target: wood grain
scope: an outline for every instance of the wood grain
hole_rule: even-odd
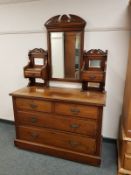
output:
[[[22,148],[45,153],[65,158],[72,160],[91,164],[95,165],[99,165],[101,161],[101,137],[102,119],[102,115],[103,107],[105,104],[106,93],[96,92],[81,92],[80,89],[62,88],[53,87],[49,88],[46,88],[38,86],[33,86],[31,87],[25,87],[10,94],[13,96],[13,102],[15,121],[16,132],[16,136],[15,145]]]
[[[75,116],[85,117],[86,118],[97,119],[99,115],[99,109],[98,107],[83,105],[70,104],[64,103],[55,103],[55,112],[58,114],[68,115]]]
[[[73,134],[68,134],[60,132],[55,131],[57,130],[53,130],[45,129],[46,128],[41,129],[30,127],[24,127],[20,126],[22,127],[18,127],[19,137],[19,139],[28,141],[43,144],[57,146],[57,147],[64,148],[71,150],[94,155],[96,151],[96,140],[91,138],[86,137]]]
[[[92,136],[96,137],[97,135],[98,126],[97,121],[93,120],[88,120],[90,119],[84,120],[74,117],[68,117],[59,115],[55,115],[46,113],[30,112],[17,111],[17,124],[20,125],[30,126],[41,127],[49,128],[54,129],[76,133],[83,134],[88,136]]]
[[[106,93],[98,92],[93,92],[89,91],[85,92],[81,92],[81,90],[80,89],[68,88],[62,88],[52,87],[46,88],[35,86],[31,86],[33,87],[26,87],[18,90],[10,94],[11,95],[15,97],[26,97],[30,98],[43,99],[44,97],[44,100],[59,101],[59,100],[64,101],[70,103],[74,102],[80,104],[86,104],[100,106],[104,106],[105,104],[106,97]]]

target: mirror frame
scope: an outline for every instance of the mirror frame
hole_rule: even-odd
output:
[[[59,78],[52,78],[52,65],[51,50],[51,46],[50,33],[53,32],[80,32],[81,34],[81,38],[80,55],[80,68],[81,68],[83,61],[83,57],[84,49],[83,51],[84,43],[84,29],[86,24],[85,20],[78,16],[71,14],[67,15],[63,14],[65,15],[58,15],[51,18],[45,23],[45,26],[47,30],[47,35],[48,53],[48,64],[49,76],[49,80],[61,81],[72,82],[81,82],[80,78],[78,79]],[[80,71],[79,74],[80,76]]]

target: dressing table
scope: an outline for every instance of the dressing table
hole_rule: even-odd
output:
[[[29,63],[24,68],[24,77],[29,79],[29,83],[28,86],[16,91],[11,94],[13,101],[14,112],[16,132],[16,138],[14,142],[17,147],[37,152],[51,155],[71,160],[93,165],[99,166],[101,161],[101,144],[102,138],[101,134],[103,106],[105,105],[106,96],[106,92],[104,91],[106,67],[107,51],[97,50],[83,51],[84,41],[84,29],[86,22],[81,18],[75,15],[59,15],[49,19],[44,25],[47,29],[48,51],[36,48],[30,51],[28,55],[29,57]],[[49,85],[49,81],[57,81],[72,82],[78,82],[82,84],[82,89],[71,88],[51,87]],[[38,82],[39,78],[44,82]]]

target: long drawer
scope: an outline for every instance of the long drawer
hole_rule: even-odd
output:
[[[98,127],[97,126],[97,121],[95,120],[91,120],[89,119],[85,120],[79,119],[75,117],[70,117],[55,115],[46,113],[32,112],[33,113],[29,112],[19,111],[17,113],[17,120],[19,125],[26,125],[31,126],[44,127],[56,129],[60,130],[69,131],[71,132],[83,134],[91,136],[96,136]]]
[[[39,100],[29,99],[20,98],[16,98],[15,104],[16,102],[16,108],[19,110],[29,110],[45,112],[51,112],[52,110],[52,103],[48,101]]]
[[[88,118],[95,119],[97,119],[99,115],[99,108],[94,106],[78,105],[74,104],[60,103],[55,103],[55,112],[58,114],[68,115],[77,116]]]
[[[69,149],[71,150],[80,152],[94,155],[96,152],[96,140],[94,139],[83,136],[81,136],[77,134],[70,134],[70,135],[63,132],[58,132],[54,130],[44,129],[46,128],[42,129],[27,127],[19,127],[17,128],[18,134],[18,139],[29,141],[31,142],[43,144],[55,146],[62,148]]]

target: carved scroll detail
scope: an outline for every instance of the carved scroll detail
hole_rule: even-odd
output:
[[[70,15],[63,14],[65,15],[58,15],[51,18],[45,23],[45,26],[48,28],[68,27],[84,27],[86,23],[85,20],[84,20],[80,17],[75,15],[69,14]]]
[[[88,51],[86,51],[88,52],[84,51],[84,54],[85,58],[87,56],[95,56],[93,55],[98,56],[106,56],[107,54],[107,49],[105,52],[99,49],[92,49]]]

